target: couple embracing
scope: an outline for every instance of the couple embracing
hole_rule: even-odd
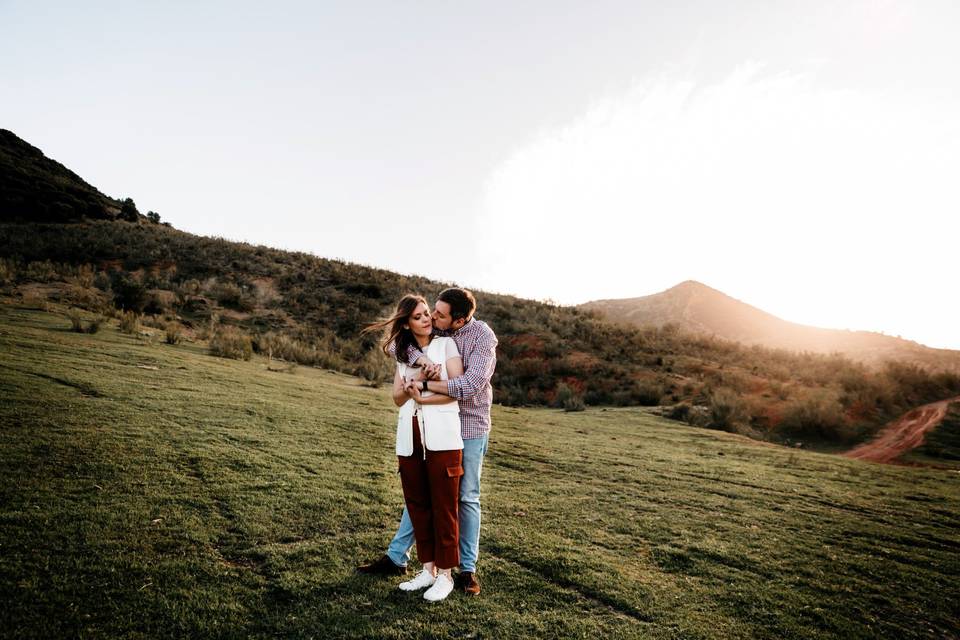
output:
[[[399,527],[383,558],[357,568],[358,572],[374,575],[406,575],[410,549],[416,541],[418,559],[422,564],[421,572],[398,586],[403,591],[426,590],[423,597],[431,602],[445,599],[455,587],[452,569],[459,567],[458,583],[467,595],[477,595],[481,591],[476,569],[481,518],[480,479],[491,426],[492,379],[496,363],[497,336],[484,322],[472,318],[477,305],[474,296],[463,288],[450,288],[441,292],[432,311],[423,296],[405,294],[392,317],[367,327],[364,331],[384,330],[382,349],[397,362],[392,397],[399,410],[396,446],[405,505]]]

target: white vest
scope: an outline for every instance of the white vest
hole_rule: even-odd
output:
[[[396,454],[405,457],[413,455],[412,419],[416,415],[420,424],[421,440],[427,450],[436,451],[463,449],[459,411],[459,403],[455,401],[439,405],[421,405],[411,398],[400,407],[397,427]],[[453,339],[446,337],[435,337],[428,347],[425,354],[432,362],[441,364],[441,380],[448,380],[446,368],[446,341]],[[398,362],[398,369],[402,379],[408,371],[407,365]],[[422,392],[423,398],[435,394],[428,392]]]

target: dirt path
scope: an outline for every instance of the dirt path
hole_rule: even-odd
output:
[[[960,397],[950,399],[921,406],[910,411],[882,429],[874,439],[858,446],[841,455],[852,458],[884,463],[889,463],[905,453],[921,445],[924,441],[925,434],[937,426],[945,416],[948,408],[951,403],[960,401]]]

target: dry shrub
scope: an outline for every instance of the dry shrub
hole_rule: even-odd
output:
[[[82,317],[79,311],[75,309],[71,309],[67,311],[67,316],[71,323],[71,330],[75,332],[82,333],[84,332],[84,328],[82,322]]]
[[[33,261],[27,264],[22,274],[24,280],[32,282],[47,282],[56,281],[61,279],[58,266],[49,260],[42,261]]]
[[[177,320],[172,320],[167,322],[164,328],[165,336],[165,343],[173,345],[179,344],[182,340],[182,326]]]
[[[120,316],[119,327],[120,331],[127,334],[138,335],[140,331],[141,321],[140,315],[133,311],[127,310],[122,312]]]
[[[237,327],[229,326],[218,326],[214,332],[209,343],[209,353],[221,357],[246,360],[250,360],[253,352],[251,336]]]
[[[106,320],[104,316],[99,314],[93,318],[86,327],[85,332],[89,334],[93,334],[97,333],[100,329],[102,325]]]
[[[717,389],[710,395],[709,404],[711,421],[710,426],[714,428],[729,431],[734,431],[748,419],[748,414],[746,405],[742,398],[735,392],[724,387]]]
[[[82,288],[87,289],[94,287],[95,279],[95,270],[90,264],[82,264],[76,268],[75,273],[67,278],[67,282],[74,284]]]
[[[357,367],[356,374],[367,381],[368,385],[375,388],[389,379],[393,372],[393,368],[384,355],[379,349],[374,348],[366,352]]]
[[[16,280],[18,270],[16,262],[10,259],[2,258],[0,261],[0,285],[13,284]]]
[[[847,422],[844,410],[835,393],[819,391],[793,401],[784,410],[783,419],[776,430],[789,436],[832,441],[850,441],[855,438],[856,433]]]
[[[71,323],[71,330],[80,333],[95,334],[100,330],[101,326],[105,319],[102,315],[97,315],[85,325],[83,323],[83,317],[79,310],[75,309],[71,309],[67,311],[67,316]]]
[[[582,395],[570,386],[562,382],[557,385],[555,397],[555,405],[569,412],[581,411],[585,410],[586,406]]]
[[[339,346],[331,334],[310,343],[281,333],[270,332],[257,337],[254,346],[256,351],[269,357],[300,364],[343,371],[348,369],[349,361],[342,357]],[[368,361],[366,358],[375,356],[358,356],[360,362],[353,367],[351,372],[372,382],[377,376],[377,368],[387,367],[383,371],[384,379],[389,379],[393,371],[391,366],[385,362],[382,353],[376,352],[374,361]]]

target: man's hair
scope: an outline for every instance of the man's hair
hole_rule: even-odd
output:
[[[476,301],[474,296],[470,291],[460,288],[447,288],[438,295],[438,300],[444,302],[450,306],[452,320],[457,320],[462,318],[469,320],[472,316],[476,308]]]

